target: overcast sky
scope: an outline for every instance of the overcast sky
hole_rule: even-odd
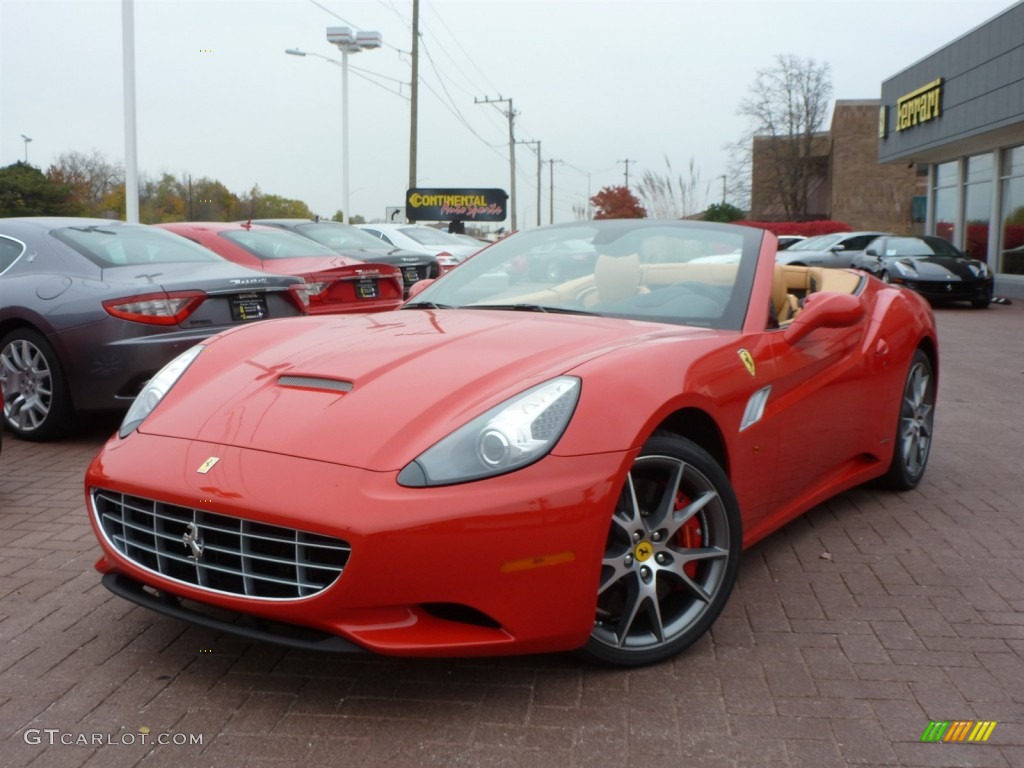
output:
[[[777,54],[792,54],[830,64],[835,99],[879,98],[881,82],[1015,4],[1007,0],[753,0],[420,0],[421,33],[418,180],[420,187],[510,187],[506,104],[476,104],[475,100],[512,98],[517,141],[541,141],[544,224],[549,218],[550,169],[554,171],[554,221],[565,221],[601,187],[623,183],[627,158],[631,184],[647,171],[688,176],[691,159],[710,202],[718,202],[729,159],[723,146],[744,132],[737,108],[758,70],[771,66]],[[409,175],[409,96],[412,0],[134,0],[138,162],[140,173],[215,178],[239,195],[257,183],[264,192],[302,200],[324,217],[342,207],[342,69],[320,58],[287,56],[287,47],[340,59],[324,35],[329,25],[382,32],[385,47],[349,57],[350,183],[352,213],[380,220],[389,206],[402,206]],[[0,166],[25,159],[45,171],[61,152],[98,150],[113,161],[124,162],[122,0],[0,0]],[[536,223],[537,160],[529,145],[516,146],[519,225]],[[356,68],[381,75],[371,83]]]

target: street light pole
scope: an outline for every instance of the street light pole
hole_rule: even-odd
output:
[[[21,133],[21,137],[24,141],[25,149],[25,162],[26,166],[28,163],[28,143],[32,141],[31,138]]]
[[[343,209],[343,220],[346,224],[350,223],[349,168],[348,92],[348,54],[370,49],[379,48],[383,42],[380,32],[359,31],[354,36],[350,27],[328,27],[326,33],[327,41],[335,45],[342,53],[343,84],[342,91],[342,115]]]

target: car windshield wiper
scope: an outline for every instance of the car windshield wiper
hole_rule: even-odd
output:
[[[434,302],[424,301],[416,302],[403,305],[400,309],[454,309],[454,306],[445,304],[439,304]]]
[[[527,303],[516,303],[514,304],[479,304],[467,305],[462,308],[467,309],[492,309],[531,312],[552,313],[586,315],[595,316],[597,313],[581,309],[568,308]]]

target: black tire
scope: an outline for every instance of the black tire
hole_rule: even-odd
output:
[[[582,654],[594,661],[625,667],[637,667],[669,659],[696,641],[708,630],[728,600],[735,581],[742,543],[741,519],[735,495],[724,472],[708,453],[690,441],[670,434],[656,434],[645,445],[633,465],[613,513],[602,564],[594,628]]]
[[[42,334],[30,328],[19,328],[8,333],[0,343],[0,386],[3,392],[3,421],[14,434],[23,439],[38,441],[53,440],[66,434],[72,426],[73,413],[69,391],[60,363],[52,347]]]
[[[983,299],[976,299],[971,301],[972,307],[978,309],[984,309],[989,307],[991,302],[991,298],[985,298]]]
[[[893,456],[888,471],[879,481],[880,485],[889,489],[903,491],[912,489],[918,485],[925,472],[932,442],[936,388],[936,383],[932,364],[928,356],[918,348],[912,358],[901,397],[900,413],[895,431]]]

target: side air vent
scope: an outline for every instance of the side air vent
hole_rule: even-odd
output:
[[[352,382],[341,380],[318,377],[304,376],[281,376],[278,380],[278,384],[282,386],[309,389],[346,393],[351,391],[353,387]]]

